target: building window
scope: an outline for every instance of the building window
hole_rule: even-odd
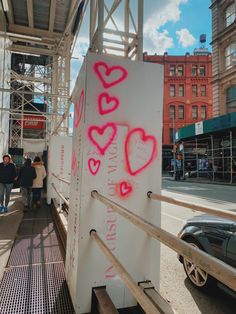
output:
[[[198,117],[198,106],[192,106],[192,119],[197,119]]]
[[[178,65],[177,70],[178,77],[179,76],[183,76],[184,74],[184,72],[183,65]]]
[[[206,85],[201,85],[201,96],[206,96]]]
[[[206,106],[201,106],[201,119],[204,120],[206,119]]]
[[[178,88],[178,96],[183,97],[184,95],[184,85],[179,85]]]
[[[225,27],[227,27],[231,25],[235,20],[235,3],[233,3],[227,7],[225,11]]]
[[[199,72],[200,76],[206,76],[206,72],[205,67],[204,65],[201,65],[199,69]]]
[[[226,92],[226,98],[227,112],[230,112],[235,111],[236,107],[236,85],[232,85],[234,86],[229,87]]]
[[[198,96],[197,85],[192,85],[192,96]]]
[[[170,85],[170,96],[173,97],[175,96],[175,85]]]
[[[184,119],[184,107],[185,106],[181,105],[179,106],[178,107],[178,118],[180,119]]]
[[[175,65],[170,65],[170,76],[175,76],[175,73],[176,69]]]
[[[169,134],[170,138],[169,136],[170,140],[170,143],[174,143],[174,130],[175,129],[171,128],[169,130]]]
[[[197,76],[197,65],[193,65],[192,68],[192,76]]]
[[[176,106],[172,105],[169,107],[170,119],[175,119],[175,107]]]
[[[225,66],[226,68],[230,68],[235,64],[236,60],[236,43],[231,43],[227,48],[226,46],[225,53]]]

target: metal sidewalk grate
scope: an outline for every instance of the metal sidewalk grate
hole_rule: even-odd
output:
[[[73,307],[66,282],[65,283],[64,264],[62,263],[56,263],[54,264],[47,264],[11,268],[6,271],[0,283],[0,314],[25,314],[27,313],[32,314],[46,313],[55,314],[67,314],[74,313]]]
[[[62,262],[64,259],[64,255],[58,242],[56,234],[51,234],[47,235],[40,235],[34,236],[20,237],[16,239],[8,262],[8,267],[11,266],[29,265],[33,264],[53,262]]]
[[[54,232],[54,225],[52,221],[52,219],[38,219],[36,220],[23,220],[18,230],[18,235],[21,236],[28,235],[28,236],[40,234],[43,235]]]
[[[35,219],[42,218],[51,219],[52,217],[52,212],[50,208],[45,206],[40,208],[32,209],[24,213],[24,219],[33,218],[37,218]]]

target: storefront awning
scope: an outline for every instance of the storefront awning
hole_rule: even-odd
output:
[[[235,128],[236,128],[236,112],[234,112],[225,115],[210,119],[209,120],[201,121],[183,128],[178,129],[178,139],[179,141],[189,139],[187,138],[192,138],[199,135],[206,134],[223,131],[228,129]]]

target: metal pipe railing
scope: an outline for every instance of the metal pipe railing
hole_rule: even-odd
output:
[[[90,236],[94,239],[99,247],[119,273],[120,276],[124,281],[131,292],[145,312],[145,313],[154,314],[160,313],[149,298],[144,292],[136,283],[126,270],[118,260],[111,252],[110,250],[97,234],[96,230],[92,229],[90,232]]]
[[[154,238],[160,241],[175,251],[182,256],[187,258],[192,261],[199,267],[215,278],[235,291],[236,291],[236,270],[232,267],[223,262],[216,258],[192,246],[184,241],[180,239],[168,232],[154,225],[125,208],[114,202],[110,200],[96,191],[92,191],[91,196],[106,205],[138,227],[144,231],[149,235]]]
[[[161,195],[156,194],[150,191],[150,192],[147,193],[147,195],[150,199],[162,201],[169,203],[174,205],[183,206],[190,209],[194,211],[199,211],[210,214],[211,215],[218,216],[227,219],[236,221],[236,213],[224,210],[216,209],[211,208],[199,205],[197,205],[178,200],[173,198]]]
[[[54,184],[55,183],[51,183],[51,184],[55,191],[62,200],[63,200],[65,204],[69,207],[69,203],[66,199],[56,188]]]
[[[53,176],[58,179],[58,180],[67,184],[70,185],[70,181],[67,180],[63,178],[56,175],[57,174],[52,173],[52,177]]]

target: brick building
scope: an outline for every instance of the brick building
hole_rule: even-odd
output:
[[[236,22],[235,24],[236,16],[236,0],[212,0],[211,11],[212,9],[212,34],[213,68],[212,66],[213,78],[212,84],[213,90],[213,117],[222,115],[236,111]]]
[[[171,56],[166,53],[163,55],[150,55],[144,54],[144,61],[158,63],[164,65],[164,88],[163,111],[163,127],[162,150],[163,170],[165,170],[170,163],[173,156],[173,151],[174,135],[177,130],[185,126],[199,121],[208,119],[212,117],[212,89],[211,85],[212,75],[212,57],[206,48],[195,49],[194,56],[187,53],[183,56]]]

